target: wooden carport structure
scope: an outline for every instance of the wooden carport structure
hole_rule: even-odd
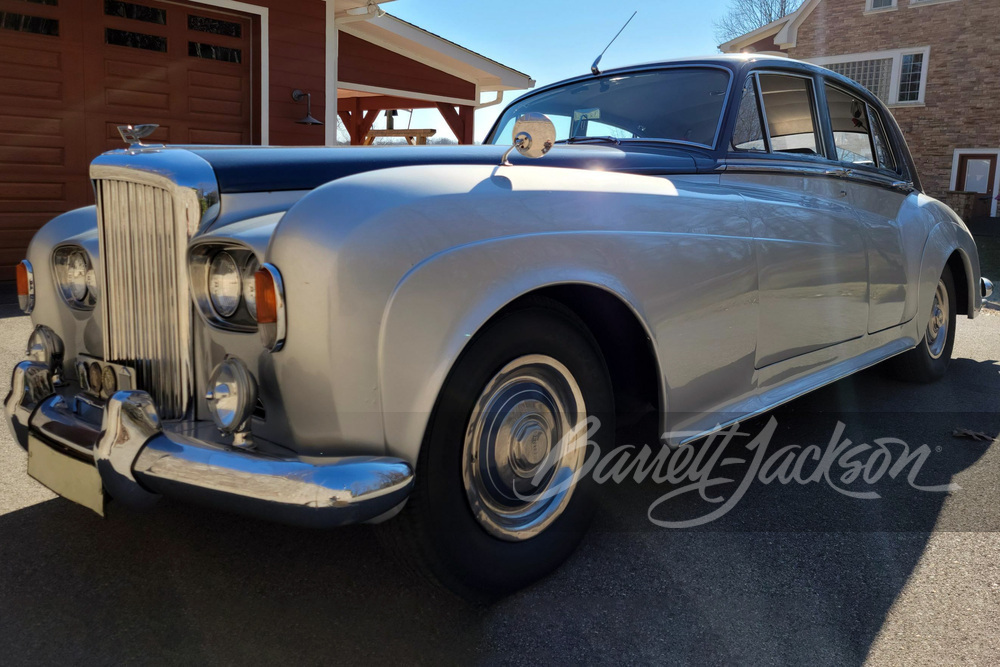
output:
[[[476,109],[501,102],[503,91],[532,88],[535,82],[528,76],[409,23],[375,9],[376,14],[356,21],[348,14],[336,20],[337,60],[334,67],[337,77],[335,85],[328,85],[328,105],[334,108],[349,133],[352,144],[361,146],[381,111],[400,109],[437,109],[461,144],[474,143],[474,113]],[[335,142],[335,132],[327,128],[327,144]],[[329,98],[330,90],[335,91],[335,107]],[[492,99],[482,100],[483,96],[492,94]]]

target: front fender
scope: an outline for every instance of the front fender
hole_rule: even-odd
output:
[[[387,306],[379,339],[379,370],[387,453],[415,463],[429,418],[445,380],[468,343],[492,316],[520,297],[541,288],[565,284],[580,284],[604,289],[626,304],[642,323],[656,351],[656,342],[635,297],[614,275],[612,261],[588,233],[527,234],[453,248],[414,267],[397,286]]]

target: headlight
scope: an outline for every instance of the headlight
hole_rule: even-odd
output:
[[[81,247],[67,246],[56,250],[53,258],[57,284],[61,294],[66,303],[72,307],[80,309],[92,309],[96,301],[96,296],[94,288],[96,281],[88,255]]]
[[[256,320],[257,316],[256,298],[255,275],[259,267],[259,262],[255,256],[251,255],[248,259],[243,269],[242,275],[243,293],[243,297],[250,315]]]
[[[241,279],[240,272],[235,261],[228,252],[220,252],[213,259],[210,266],[208,279],[209,293],[212,305],[218,315],[225,318],[232,316],[238,308],[241,295]]]

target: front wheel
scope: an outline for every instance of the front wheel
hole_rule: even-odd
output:
[[[926,325],[923,340],[913,349],[890,360],[890,369],[897,378],[910,382],[927,383],[938,380],[944,376],[950,363],[954,343],[956,318],[956,294],[953,277],[950,270],[946,268],[940,279],[935,292],[930,317]]]
[[[451,590],[468,599],[486,602],[528,585],[552,571],[573,552],[588,527],[592,511],[590,482],[582,476],[589,438],[603,449],[612,442],[614,431],[612,390],[604,360],[594,339],[574,314],[555,303],[540,300],[501,316],[474,338],[447,379],[424,441],[418,462],[415,488],[402,515],[383,526],[402,555]]]

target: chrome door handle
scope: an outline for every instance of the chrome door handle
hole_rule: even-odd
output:
[[[909,192],[914,190],[914,186],[913,182],[909,181],[895,181],[891,183],[891,187],[897,190],[905,192]]]
[[[842,168],[840,169],[832,169],[825,171],[825,175],[834,177],[843,178],[847,178],[853,173],[851,169]]]

